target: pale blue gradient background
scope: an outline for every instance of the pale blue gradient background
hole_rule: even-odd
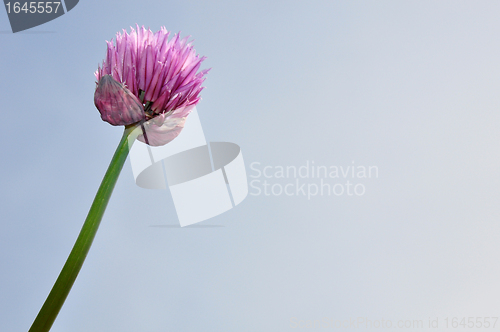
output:
[[[247,166],[256,161],[266,165],[302,165],[308,160],[325,165],[378,165],[380,177],[365,182],[367,193],[361,197],[324,197],[250,196],[233,210],[203,223],[225,227],[188,228],[150,227],[178,223],[169,192],[144,190],[134,184],[129,161],[125,166],[85,264],[55,324],[52,332],[123,331],[289,331],[291,317],[306,319],[365,317],[372,319],[422,319],[426,323],[429,317],[500,316],[500,175],[500,3],[493,1],[272,1],[81,1],[72,11],[58,19],[23,33],[11,34],[5,11],[0,9],[0,99],[2,103],[0,230],[0,326],[2,331],[27,331],[51,288],[75,240],[123,130],[102,122],[93,104],[94,71],[105,55],[105,43],[118,31],[136,23],[157,29],[161,26],[193,36],[197,52],[208,57],[203,68],[211,67],[198,111],[208,140],[239,143]]]

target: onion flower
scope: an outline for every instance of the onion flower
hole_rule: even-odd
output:
[[[124,133],[98,190],[77,240],[62,270],[41,309],[28,332],[45,332],[49,331],[65,301],[89,251],[122,168],[128,155],[131,144],[137,139],[153,146],[165,145],[179,135],[190,112],[199,101],[205,74],[209,71],[198,69],[205,58],[197,55],[188,37],[181,39],[178,33],[169,40],[170,33],[163,27],[156,33],[137,25],[137,30],[131,29],[130,34],[125,31],[116,35],[116,44],[111,41],[107,43],[106,57],[95,73],[97,84],[94,96],[94,103],[100,113],[103,120],[115,126],[125,125]]]
[[[165,145],[179,134],[190,111],[199,101],[205,74],[209,69],[199,71],[201,64],[205,58],[198,55],[187,37],[181,39],[179,34],[175,34],[169,41],[170,33],[163,26],[158,32],[154,33],[150,30],[137,26],[137,31],[132,28],[130,34],[125,31],[116,34],[116,44],[111,41],[107,41],[107,51],[105,60],[95,73],[97,81],[97,87],[95,93],[95,104],[101,113],[102,119],[113,125],[128,125],[137,122],[139,117],[144,122],[143,127],[145,131],[138,139],[151,145]],[[107,83],[109,76],[124,86],[124,92],[119,91],[120,100],[127,101],[113,105],[105,102],[110,98],[100,86]],[[127,106],[135,104],[135,100],[131,98],[127,99],[120,97],[124,94],[137,97],[144,110]],[[162,122],[149,120],[161,116]]]

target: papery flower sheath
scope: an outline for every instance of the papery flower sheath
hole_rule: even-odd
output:
[[[129,125],[144,119],[144,109],[142,104],[137,97],[132,94],[123,84],[117,81],[110,75],[103,75],[99,81],[94,96],[94,102],[100,113],[103,120],[113,125]]]
[[[108,75],[118,82],[123,84],[127,91],[137,98],[143,107],[143,118],[137,121],[144,121],[143,127],[146,132],[146,137],[140,135],[138,139],[151,145],[162,145],[167,143],[177,136],[183,128],[185,118],[200,99],[199,95],[203,88],[202,84],[209,69],[198,71],[205,57],[199,57],[187,37],[180,39],[180,35],[176,34],[168,41],[170,33],[163,27],[156,33],[142,27],[136,26],[137,31],[132,28],[130,34],[125,31],[116,34],[116,45],[111,41],[107,42],[107,56],[95,74],[98,83],[96,91],[96,95],[101,93],[99,89],[102,78]],[[135,113],[128,108],[126,113],[121,110],[123,116],[109,115],[101,117],[112,124],[126,122],[137,118]],[[96,104],[102,115],[101,105]],[[123,92],[116,88],[122,95]]]

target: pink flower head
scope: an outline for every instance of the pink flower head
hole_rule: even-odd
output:
[[[163,27],[156,33],[142,27],[136,26],[137,31],[132,28],[130,34],[125,31],[116,34],[116,45],[111,41],[107,43],[107,53],[106,58],[95,73],[98,83],[106,75],[110,75],[115,80],[122,83],[140,102],[144,109],[143,121],[147,121],[160,115],[167,123],[170,116],[173,116],[180,112],[185,118],[190,113],[185,110],[191,110],[200,100],[199,94],[203,88],[201,85],[205,79],[204,76],[210,69],[198,71],[202,61],[206,58],[198,56],[187,36],[181,40],[178,33],[168,40],[170,33]],[[156,118],[155,125],[149,129],[153,131],[158,125]],[[98,95],[99,84],[96,91]],[[97,104],[98,109],[102,112]],[[179,118],[178,114],[175,118]]]

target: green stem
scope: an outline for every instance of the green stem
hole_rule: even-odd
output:
[[[126,127],[123,135],[95,197],[87,217],[71,252],[52,289],[28,332],[45,332],[49,331],[59,312],[82,266],[93,241],[117,180],[125,162],[129,152],[129,141],[133,142],[140,131],[136,129],[138,125],[131,125]]]

